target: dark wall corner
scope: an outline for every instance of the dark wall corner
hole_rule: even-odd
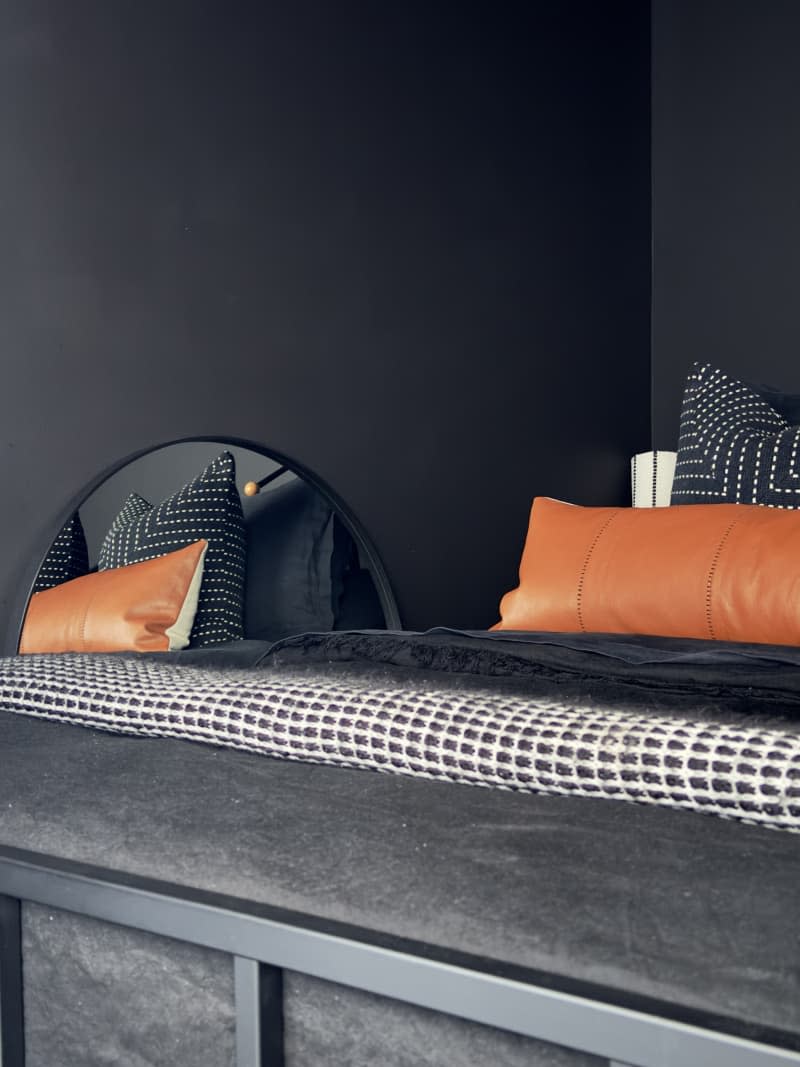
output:
[[[773,0],[767,5],[747,0],[654,0],[653,7],[653,426],[655,447],[668,449],[676,446],[681,395],[687,370],[694,361],[708,361],[746,379],[800,392],[800,305],[797,299],[797,279],[800,274],[800,143],[797,132],[800,103],[800,6],[792,0]]]
[[[349,2],[276,5],[179,0],[166,4],[8,0],[0,11],[0,198],[9,207],[0,255],[0,338],[5,361],[0,416],[5,521],[0,527],[0,609],[16,603],[29,554],[77,492],[112,462],[166,440],[210,436],[249,440],[295,458],[334,488],[362,521],[388,568],[407,627],[492,624],[500,595],[514,582],[532,496],[544,493],[587,504],[626,503],[628,457],[649,442],[649,9],[638,0],[613,3],[467,5],[454,18],[451,4],[363,5]]]

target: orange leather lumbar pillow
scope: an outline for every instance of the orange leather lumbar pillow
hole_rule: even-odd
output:
[[[167,651],[186,647],[196,611],[207,541],[200,540],[180,550],[151,560],[90,574],[33,595],[29,604],[20,644],[20,653],[68,652]]]
[[[688,505],[648,509],[581,507],[539,497],[534,500],[520,568],[520,585],[503,597],[500,607],[501,621],[492,629],[579,632],[631,633],[794,645],[800,644],[800,512],[737,504]]]

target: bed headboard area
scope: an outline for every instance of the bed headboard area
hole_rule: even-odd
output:
[[[0,177],[7,214],[0,293],[4,378],[1,394],[4,522],[0,525],[0,597],[9,649],[39,562],[85,488],[118,462],[169,441],[206,438],[273,449],[317,474],[357,516],[385,564],[405,627],[490,625],[501,593],[514,579],[533,493],[555,493],[586,504],[624,502],[630,455],[649,445],[648,290],[648,16],[641,4],[515,7],[499,18],[485,6],[453,15],[449,5],[380,6],[366,16],[362,5],[220,5],[177,0],[166,7],[90,0],[74,9],[52,0],[3,6],[0,130],[10,161]]]
[[[799,12],[789,4],[766,26],[749,0],[509,5],[500,15],[487,5],[472,5],[453,20],[449,4],[381,6],[365,17],[362,4],[228,5],[182,0],[166,5],[10,1],[3,6],[0,129],[6,152],[0,188],[5,205],[0,312],[4,374],[0,403],[4,519],[0,526],[0,597],[7,652],[16,647],[20,619],[40,561],[79,501],[126,457],[144,455],[168,441],[212,440],[291,457],[344,501],[382,562],[403,626],[481,628],[496,622],[499,595],[514,585],[532,497],[549,496],[584,505],[629,504],[629,457],[652,448],[675,449],[682,385],[693,361],[712,360],[743,378],[800,393],[795,288],[800,158],[775,115],[794,114],[800,99],[794,52]]]

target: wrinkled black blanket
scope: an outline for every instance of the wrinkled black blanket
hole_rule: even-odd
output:
[[[770,711],[784,718],[800,717],[800,648],[632,635],[486,632],[468,632],[439,628],[423,633],[373,631],[298,635],[261,650],[255,643],[245,642],[240,653],[255,664],[284,663],[367,662],[474,676],[521,680],[530,692],[538,683],[581,698],[599,698],[651,707],[691,708],[717,712]],[[230,644],[222,655],[238,654]]]
[[[800,648],[633,635],[466,631],[438,628],[426,632],[360,631],[300,634],[275,643],[247,640],[193,650],[157,655],[158,660],[225,668],[295,664],[318,665],[347,662],[409,668],[462,676],[513,680],[529,691],[540,684],[585,697],[596,693],[606,699],[668,707],[712,708],[718,712],[762,709],[787,718],[800,717]]]

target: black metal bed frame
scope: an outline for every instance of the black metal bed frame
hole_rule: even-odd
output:
[[[282,1067],[284,1060],[282,1022],[282,973],[288,969],[608,1058],[612,1067],[780,1067],[800,1064],[800,1052],[782,1046],[790,1036],[769,1035],[777,1044],[761,1043],[733,1033],[644,1010],[646,1000],[633,1007],[593,997],[589,986],[554,987],[547,974],[270,906],[13,848],[0,846],[0,1064],[4,1067],[23,1067],[25,1058],[21,929],[23,901],[40,904],[226,952],[233,957],[236,1010],[236,1067]]]

